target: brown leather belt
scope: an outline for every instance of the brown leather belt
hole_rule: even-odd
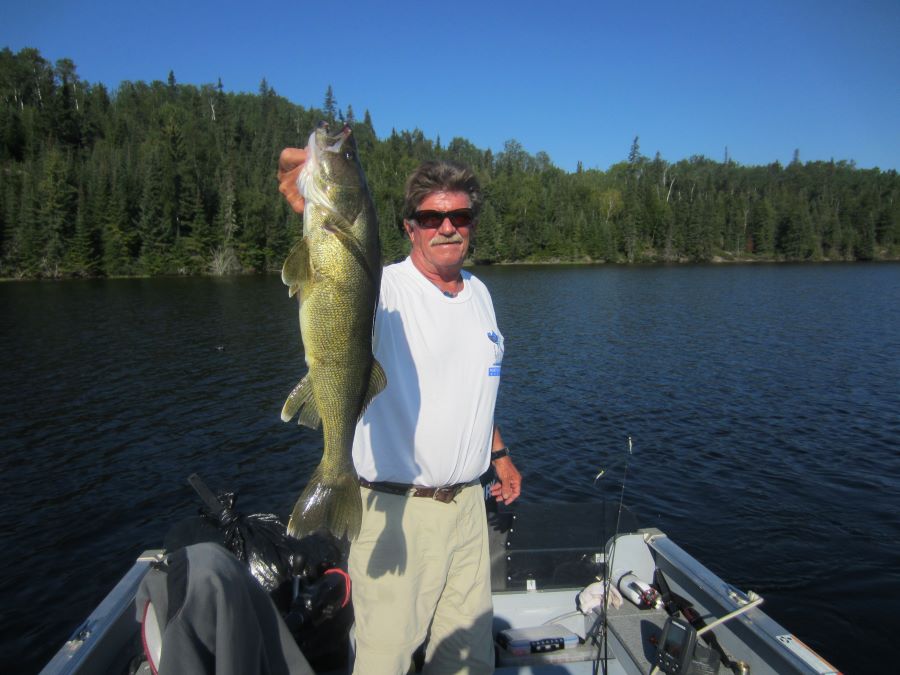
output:
[[[430,498],[443,503],[448,503],[453,501],[460,491],[469,486],[474,485],[479,481],[473,481],[440,487],[428,487],[383,481],[371,482],[359,477],[360,485],[372,490],[397,495]]]

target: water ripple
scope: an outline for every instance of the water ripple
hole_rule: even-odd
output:
[[[619,500],[629,434],[634,438],[625,496],[647,526],[658,526],[728,581],[764,594],[769,613],[837,664],[863,672],[878,670],[866,654],[880,654],[900,591],[900,267],[893,265],[595,268],[551,267],[486,268],[475,271],[490,287],[507,347],[497,416],[525,479],[524,501]],[[195,470],[216,490],[237,490],[243,510],[287,513],[321,454],[321,434],[278,419],[284,398],[303,373],[295,302],[287,298],[277,277],[225,279],[166,279],[0,285],[0,465],[5,481],[0,527],[5,552],[0,584],[3,673],[8,663],[36,671],[143,549],[159,545],[170,523],[195,513],[199,503],[184,479]],[[46,610],[66,598],[67,616]]]

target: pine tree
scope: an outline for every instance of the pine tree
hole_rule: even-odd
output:
[[[72,235],[77,208],[77,191],[70,178],[67,158],[59,150],[51,149],[45,157],[43,175],[38,188],[38,198],[37,227],[39,240],[43,242],[43,254],[38,263],[41,276],[60,277],[67,239]]]
[[[167,271],[166,258],[167,246],[170,242],[168,235],[169,227],[165,217],[168,205],[164,202],[165,180],[161,154],[159,147],[151,146],[146,153],[145,170],[143,178],[138,229],[141,244],[140,251],[140,266],[146,274],[158,274]]]
[[[102,266],[104,273],[108,276],[120,276],[134,273],[134,257],[131,250],[138,244],[137,234],[131,226],[126,206],[126,198],[122,190],[111,190],[109,209],[101,225],[103,234],[102,239]]]
[[[480,263],[491,263],[503,261],[503,232],[498,222],[496,212],[489,202],[484,204],[478,219],[478,223],[473,240],[473,248],[471,256],[474,260]]]
[[[783,213],[778,234],[777,245],[780,251],[790,260],[806,260],[812,257],[816,248],[813,234],[808,202],[804,193],[790,197],[788,209]]]
[[[35,196],[38,191],[33,176],[28,176],[22,182],[19,203],[19,212],[16,217],[13,235],[13,239],[9,254],[10,261],[16,271],[14,276],[25,277],[32,277],[39,276],[41,272],[41,261],[43,257],[43,243],[38,224],[38,210]]]
[[[323,109],[326,119],[329,123],[333,123],[336,121],[337,117],[338,108],[331,84],[329,84],[326,91],[324,100]]]
[[[57,62],[57,68],[60,84],[51,99],[52,121],[52,126],[55,131],[55,136],[60,144],[77,147],[81,145],[80,113],[76,93],[77,78],[74,73],[75,69],[74,64],[67,59],[62,59]]]
[[[635,136],[628,154],[628,163],[632,165],[636,164],[640,162],[642,158],[640,151],[639,140],[639,136]]]
[[[66,255],[66,272],[72,275],[82,277],[92,277],[97,275],[99,271],[99,236],[85,205],[85,195],[82,187],[78,194],[78,207],[74,235]]]
[[[216,235],[216,244],[209,264],[210,272],[216,275],[224,275],[231,274],[240,270],[240,264],[235,253],[234,241],[237,225],[236,201],[233,176],[227,169],[220,176],[219,197],[219,206],[214,224]]]
[[[751,208],[750,217],[750,235],[752,243],[752,252],[758,255],[769,256],[774,254],[776,223],[776,215],[770,200],[765,196],[754,202]]]
[[[876,246],[876,229],[875,214],[869,210],[863,217],[860,229],[853,252],[857,260],[873,260],[875,256]]]

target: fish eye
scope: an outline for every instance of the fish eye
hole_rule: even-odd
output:
[[[346,151],[345,154],[345,158],[352,161],[354,157],[354,153],[351,151]]]

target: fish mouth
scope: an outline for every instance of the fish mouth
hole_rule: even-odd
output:
[[[325,197],[315,183],[313,176],[325,171],[330,174],[328,181],[336,185],[344,185],[349,188],[356,185],[355,179],[347,179],[343,182],[324,167],[331,163],[328,158],[331,156],[345,154],[348,161],[355,161],[356,147],[349,124],[344,124],[340,131],[334,134],[329,134],[329,124],[323,120],[310,135],[307,145],[307,158],[297,180],[298,188],[308,202],[324,203]]]
[[[330,126],[327,122],[321,121],[313,133],[314,143],[310,142],[310,149],[314,148],[317,152],[326,152],[337,153],[341,152],[343,144],[349,139],[352,133],[350,126],[346,122],[338,133],[330,134],[329,131]]]

